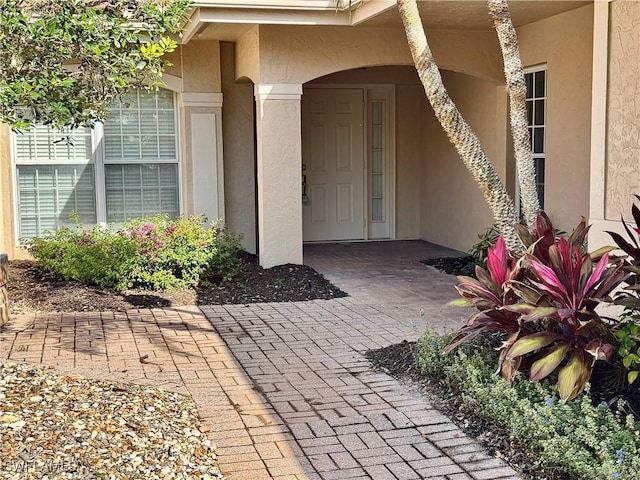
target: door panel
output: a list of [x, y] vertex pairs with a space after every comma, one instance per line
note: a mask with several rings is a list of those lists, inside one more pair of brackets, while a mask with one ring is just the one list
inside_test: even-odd
[[351, 240], [363, 239], [365, 231], [364, 206], [364, 143], [363, 120], [363, 91], [359, 89], [309, 89], [304, 92], [302, 100], [303, 124], [302, 153], [307, 185], [308, 201], [303, 204], [303, 240], [308, 241]]

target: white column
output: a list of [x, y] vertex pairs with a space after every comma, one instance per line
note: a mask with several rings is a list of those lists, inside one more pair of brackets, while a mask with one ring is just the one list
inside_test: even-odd
[[183, 171], [183, 184], [186, 184], [187, 202], [185, 210], [191, 214], [203, 214], [212, 222], [219, 218], [224, 218], [224, 184], [222, 138], [222, 93], [196, 93], [184, 92], [182, 98], [185, 131], [183, 139], [186, 158], [185, 167]]
[[302, 244], [301, 159], [301, 104], [302, 86], [298, 84], [255, 84], [256, 110], [258, 229], [260, 265], [266, 268], [288, 263], [301, 264], [303, 260]]

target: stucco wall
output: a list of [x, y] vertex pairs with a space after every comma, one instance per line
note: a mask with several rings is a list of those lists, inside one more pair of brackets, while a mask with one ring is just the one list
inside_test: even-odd
[[183, 47], [181, 56], [182, 66], [183, 90], [185, 92], [204, 93], [221, 91], [220, 54], [220, 44], [216, 41], [191, 41], [187, 46]]
[[545, 201], [545, 209], [558, 228], [571, 231], [582, 217], [589, 214], [589, 175], [591, 112], [593, 6], [590, 5], [521, 27], [517, 30], [524, 67], [547, 63], [547, 107]]
[[608, 90], [606, 168], [606, 220], [618, 220], [621, 214], [628, 218], [635, 193], [640, 196], [640, 3], [634, 0], [616, 0], [610, 4], [609, 58], [608, 71]]
[[222, 89], [224, 98], [223, 115], [224, 162], [225, 176], [225, 195], [226, 221], [233, 232], [242, 235], [242, 246], [251, 253], [256, 253], [255, 160], [254, 107], [253, 84], [235, 82], [234, 53], [234, 43], [221, 43]]
[[[430, 107], [424, 111], [422, 120], [424, 124], [422, 149], [427, 155], [422, 171], [421, 238], [466, 252], [477, 239], [477, 234], [483, 232], [494, 222], [489, 208], [469, 173], [444, 133]], [[466, 120], [477, 134], [485, 151], [504, 182], [506, 167], [506, 94], [503, 86], [454, 72], [442, 72], [443, 80], [451, 97]]]
[[[264, 25], [259, 27], [257, 40], [254, 31], [246, 34], [238, 44], [238, 64], [237, 77], [247, 76], [257, 83], [303, 83], [330, 73], [366, 66], [391, 65], [413, 65], [403, 29], [300, 26]], [[495, 35], [491, 32], [433, 30], [427, 33], [435, 59], [442, 68], [498, 80], [502, 78], [500, 54]], [[255, 57], [255, 46], [259, 44], [259, 67], [256, 73], [256, 60], [249, 62], [241, 59]]]
[[260, 26], [256, 25], [247, 31], [238, 41], [235, 46], [235, 78], [243, 77], [256, 82], [260, 79]]
[[421, 84], [403, 84], [397, 86], [396, 93], [397, 116], [396, 121], [396, 134], [397, 138], [396, 151], [397, 162], [396, 171], [397, 192], [396, 203], [396, 235], [398, 239], [409, 239], [422, 238], [422, 200], [424, 193], [422, 186], [422, 177], [426, 164], [426, 152], [423, 141], [425, 134], [425, 124], [421, 119], [429, 108], [425, 94]]
[[11, 170], [11, 154], [10, 143], [11, 139], [10, 128], [4, 124], [0, 124], [0, 186], [1, 190], [0, 195], [0, 212], [3, 220], [0, 224], [0, 252], [7, 253], [12, 257], [14, 244], [12, 230], [13, 232], [13, 213], [12, 190], [13, 178]]

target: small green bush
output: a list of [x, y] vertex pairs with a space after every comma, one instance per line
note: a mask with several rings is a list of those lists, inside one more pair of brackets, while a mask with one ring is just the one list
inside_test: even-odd
[[170, 221], [165, 215], [152, 218], [128, 222], [119, 229], [98, 225], [87, 231], [79, 225], [74, 229], [64, 228], [49, 236], [32, 239], [28, 250], [42, 268], [59, 274], [65, 279], [123, 290], [136, 288], [154, 290], [190, 287], [197, 285], [203, 277], [220, 282], [229, 282], [236, 272], [239, 264], [238, 254], [240, 247], [239, 239], [231, 234], [220, 222], [206, 228], [204, 216], [185, 217]]
[[486, 343], [486, 339], [463, 345], [446, 355], [444, 349], [451, 339], [428, 331], [419, 342], [417, 365], [425, 375], [442, 380], [461, 395], [464, 409], [486, 418], [501, 426], [522, 446], [528, 448], [544, 467], [558, 469], [581, 478], [603, 480], [608, 479], [635, 480], [640, 478], [640, 433], [632, 417], [619, 418], [606, 404], [593, 405], [588, 395], [584, 394], [574, 402], [559, 400], [557, 387], [552, 381], [528, 382], [520, 372], [511, 385], [495, 373], [496, 351]]
[[[488, 250], [495, 244], [500, 234], [496, 225], [491, 225], [485, 232], [478, 234], [478, 242], [472, 245], [472, 246], [468, 253], [473, 257], [475, 264], [481, 266], [482, 268], [486, 268], [486, 262], [488, 254]], [[474, 274], [472, 270], [471, 274]]]

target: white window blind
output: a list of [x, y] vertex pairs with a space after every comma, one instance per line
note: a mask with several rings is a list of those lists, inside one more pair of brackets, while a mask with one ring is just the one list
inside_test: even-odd
[[36, 126], [26, 133], [16, 135], [15, 146], [18, 222], [18, 239], [27, 239], [47, 233], [72, 224], [71, 216], [74, 211], [84, 223], [92, 224], [96, 222], [95, 187], [95, 176], [92, 153], [91, 132], [87, 129], [57, 131], [48, 126]]
[[156, 93], [143, 91], [132, 92], [115, 105], [104, 126], [106, 214], [107, 222], [121, 222], [131, 218], [138, 218], [162, 213], [174, 217], [178, 215], [179, 206], [178, 185], [178, 166], [176, 132], [175, 109], [172, 92], [162, 90]]
[[[173, 92], [161, 90], [157, 92], [136, 91], [126, 96], [114, 106], [102, 129], [97, 129], [93, 136], [91, 130], [83, 128], [59, 131], [46, 126], [37, 126], [27, 132], [14, 135], [14, 150], [18, 229], [18, 240], [24, 241], [71, 224], [72, 212], [76, 213], [84, 225], [89, 226], [101, 219], [114, 223], [157, 214], [166, 214], [173, 218], [179, 215], [179, 178], [176, 116]], [[103, 191], [106, 202], [97, 204], [97, 191]]]
[[111, 164], [105, 165], [106, 207], [106, 217], [108, 222], [119, 223], [131, 218], [141, 218], [158, 214], [167, 214], [174, 219], [178, 214], [178, 171], [177, 164], [147, 163], [139, 164]]

